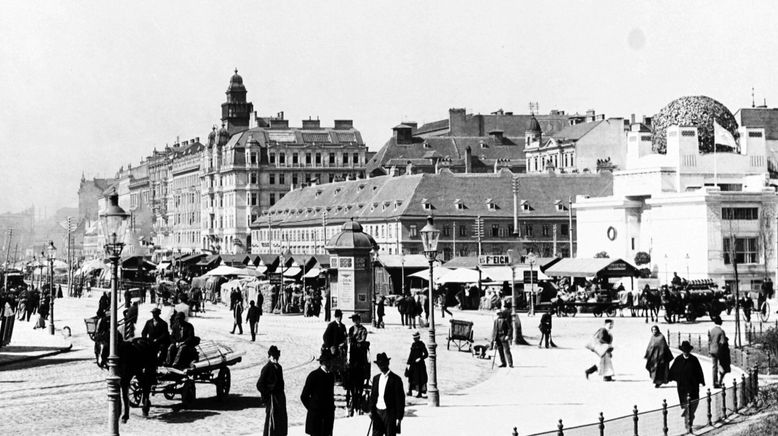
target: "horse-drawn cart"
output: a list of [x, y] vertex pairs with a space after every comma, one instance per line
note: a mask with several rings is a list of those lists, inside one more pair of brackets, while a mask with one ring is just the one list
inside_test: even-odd
[[[197, 347], [198, 358], [188, 368], [181, 370], [170, 367], [160, 367], [157, 372], [156, 379], [152, 383], [150, 394], [162, 394], [166, 399], [171, 400], [178, 396], [181, 398], [182, 405], [186, 407], [192, 403], [196, 397], [195, 383], [211, 383], [215, 385], [217, 399], [223, 399], [229, 394], [231, 386], [231, 372], [229, 367], [239, 363], [242, 359], [242, 353], [236, 353], [231, 348], [212, 341], [202, 341]], [[130, 395], [129, 402], [134, 407], [138, 407], [142, 400], [142, 391], [140, 383], [137, 378], [133, 378], [130, 384]]]
[[695, 322], [697, 318], [707, 315], [712, 318], [719, 315], [722, 311], [727, 310], [730, 305], [734, 305], [728, 295], [718, 289], [712, 280], [707, 279], [690, 281], [684, 290], [675, 290], [663, 289], [662, 294], [662, 302], [665, 312], [664, 318], [669, 323], [678, 322], [682, 316], [689, 322]]

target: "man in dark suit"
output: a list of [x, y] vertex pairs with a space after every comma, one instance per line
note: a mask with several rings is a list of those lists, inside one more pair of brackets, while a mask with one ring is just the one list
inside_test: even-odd
[[148, 340], [154, 349], [159, 361], [160, 359], [159, 355], [166, 356], [167, 350], [170, 343], [170, 335], [167, 324], [160, 316], [161, 310], [155, 307], [151, 311], [152, 315], [152, 319], [148, 320], [145, 324], [141, 334], [143, 339]]
[[323, 348], [328, 348], [334, 357], [339, 355], [341, 346], [345, 346], [346, 338], [347, 340], [346, 328], [342, 321], [342, 312], [340, 309], [336, 309], [334, 314], [335, 320], [328, 324], [323, 336]]
[[719, 388], [725, 372], [719, 369], [722, 357], [725, 361], [729, 356], [722, 356], [727, 340], [726, 334], [721, 327], [722, 321], [719, 316], [715, 316], [713, 319], [715, 326], [708, 332], [709, 340], [709, 352], [712, 362], [712, 376], [714, 388]]
[[301, 394], [301, 400], [307, 411], [305, 432], [312, 436], [332, 436], [333, 432], [335, 405], [334, 400], [334, 375], [330, 370], [332, 356], [328, 349], [324, 349], [319, 357], [320, 367], [310, 373], [307, 378]]
[[[251, 336], [251, 340], [255, 342], [257, 331], [257, 325], [260, 319], [261, 313], [261, 302], [258, 307], [252, 299], [250, 302], [250, 306], [247, 312], [247, 316], [246, 320], [249, 324]], [[259, 295], [261, 299], [261, 294], [259, 294]]]
[[396, 436], [400, 431], [405, 408], [405, 392], [401, 378], [389, 370], [390, 358], [384, 353], [378, 353], [375, 362], [381, 373], [375, 376], [372, 381], [370, 401], [371, 418], [373, 427], [372, 436]]
[[669, 380], [677, 382], [677, 391], [680, 403], [683, 410], [682, 416], [686, 417], [688, 429], [692, 430], [696, 410], [699, 402], [699, 385], [705, 386], [703, 371], [697, 358], [690, 354], [693, 348], [688, 341], [683, 341], [680, 347], [682, 354], [676, 357], [669, 370]]

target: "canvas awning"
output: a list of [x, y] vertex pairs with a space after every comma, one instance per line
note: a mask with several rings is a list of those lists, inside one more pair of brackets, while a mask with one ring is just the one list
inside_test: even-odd
[[638, 270], [636, 266], [620, 258], [615, 259], [603, 258], [563, 258], [557, 263], [546, 269], [545, 274], [551, 276], [559, 277], [563, 276], [582, 277], [600, 277], [604, 278], [615, 277], [626, 277], [635, 276]]
[[283, 276], [288, 277], [294, 277], [298, 275], [302, 272], [302, 270], [299, 266], [295, 265], [288, 267], [284, 272], [283, 270]]
[[442, 283], [475, 283], [479, 281], [479, 272], [476, 270], [464, 268], [458, 268], [456, 269], [450, 270], [440, 276], [437, 280], [437, 282]]
[[[435, 282], [439, 282], [440, 277], [447, 272], [451, 270], [444, 267], [435, 267], [433, 270], [433, 278]], [[420, 278], [424, 280], [429, 281], [429, 268], [408, 275], [408, 277], [415, 277]]]
[[183, 264], [192, 264], [198, 262], [203, 258], [204, 258], [208, 255], [205, 254], [195, 253], [196, 254], [191, 254], [181, 257], [178, 261]]
[[322, 271], [323, 270], [318, 267], [313, 267], [305, 273], [304, 277], [307, 278], [315, 278], [319, 276]]
[[239, 268], [222, 265], [208, 272], [204, 275], [211, 276], [256, 276], [260, 275], [256, 270], [248, 268]]
[[[481, 267], [484, 278], [488, 277], [489, 280], [497, 282], [511, 282], [514, 276], [510, 266], [494, 266], [492, 267]], [[530, 271], [530, 266], [525, 264], [515, 265], [515, 282], [523, 282], [524, 271]], [[538, 280], [547, 280], [551, 278], [545, 274], [538, 270], [537, 266], [533, 266], [532, 270], [537, 273]]]
[[382, 255], [378, 257], [378, 262], [386, 268], [428, 268], [429, 263], [424, 255]]

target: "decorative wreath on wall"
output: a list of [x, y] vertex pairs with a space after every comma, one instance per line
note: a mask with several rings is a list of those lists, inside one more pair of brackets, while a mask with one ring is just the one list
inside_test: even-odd
[[616, 239], [617, 233], [616, 229], [612, 226], [610, 226], [607, 230], [607, 236], [609, 240], [613, 241]]

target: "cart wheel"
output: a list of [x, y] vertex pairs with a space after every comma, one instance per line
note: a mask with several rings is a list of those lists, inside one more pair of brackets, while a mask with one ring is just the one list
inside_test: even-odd
[[766, 322], [769, 320], [770, 314], [770, 306], [768, 302], [764, 301], [760, 306], [759, 313], [759, 317], [762, 322]]
[[674, 323], [674, 319], [672, 315], [667, 313], [665, 313], [664, 318], [666, 322], [671, 324]]
[[137, 377], [133, 377], [130, 383], [129, 388], [129, 404], [133, 407], [139, 407], [141, 403], [142, 399], [143, 392]]
[[163, 396], [168, 400], [172, 400], [175, 398], [176, 392], [173, 390], [169, 389], [165, 389], [163, 392]]
[[450, 342], [451, 344], [450, 338], [447, 342], [447, 350], [450, 350]]
[[182, 404], [185, 407], [187, 407], [193, 403], [196, 397], [196, 393], [195, 384], [193, 381], [188, 381], [184, 383], [184, 384], [181, 390]]
[[218, 399], [222, 399], [229, 395], [231, 384], [231, 375], [229, 367], [224, 367], [219, 370], [215, 383], [216, 387], [216, 394]]
[[605, 312], [609, 317], [613, 317], [615, 315], [616, 311], [616, 309], [615, 308], [611, 306], [612, 307], [607, 308]]
[[601, 310], [597, 309], [596, 310], [592, 310], [594, 311], [592, 312], [595, 317], [601, 317], [603, 314]]

